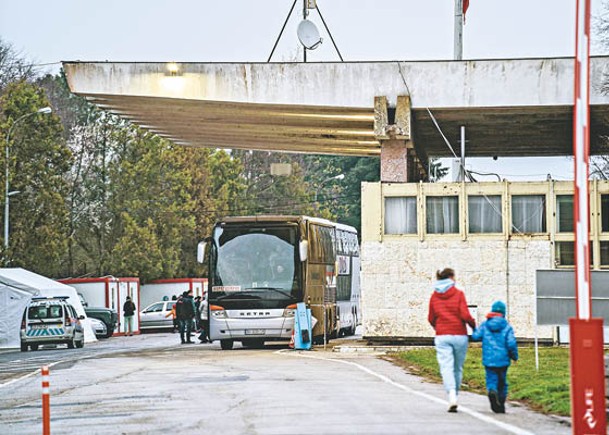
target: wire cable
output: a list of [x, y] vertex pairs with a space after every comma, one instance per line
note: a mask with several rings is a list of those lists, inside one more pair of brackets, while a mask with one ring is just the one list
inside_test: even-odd
[[290, 18], [296, 4], [297, 0], [294, 0], [294, 1], [287, 16], [279, 34], [277, 38], [270, 54], [267, 60], [267, 63], [271, 61], [272, 56], [281, 38], [287, 24]]
[[[447, 146], [456, 158], [458, 157], [450, 143], [446, 137], [443, 132], [431, 111], [428, 107], [426, 109], [430, 116], [434, 124], [444, 140]], [[503, 215], [501, 211], [497, 209], [497, 208], [486, 194], [482, 194], [491, 207], [499, 217], [503, 220]], [[476, 181], [471, 174], [470, 171], [466, 170], [462, 162], [460, 160], [460, 166], [464, 175], [472, 182], [476, 182]], [[511, 227], [522, 235], [523, 233], [516, 227], [515, 227], [512, 222]]]
[[316, 7], [316, 9], [326, 30], [328, 34], [341, 61], [341, 62], [345, 62], [335, 42], [331, 32], [330, 31], [324, 19], [318, 4]]

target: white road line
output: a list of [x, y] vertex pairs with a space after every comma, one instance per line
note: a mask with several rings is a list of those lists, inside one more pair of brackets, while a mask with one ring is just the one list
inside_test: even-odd
[[[340, 363], [353, 366], [364, 372], [369, 374], [393, 386], [438, 404], [447, 406], [449, 402], [426, 393], [418, 391], [410, 387], [397, 383], [386, 376], [378, 373], [366, 367], [354, 362], [337, 359], [320, 357], [311, 355], [307, 355], [299, 353], [294, 353], [294, 351], [286, 349], [275, 351], [275, 353], [288, 356], [306, 358]], [[463, 406], [459, 406], [459, 410], [479, 420], [496, 426], [502, 429], [518, 435], [534, 435], [534, 433], [501, 421]]]
[[[49, 358], [49, 356], [40, 356], [29, 358], [23, 362], [37, 358], [41, 358], [40, 365], [46, 365], [50, 368], [58, 364], [69, 362], [76, 362], [84, 360], [98, 357], [112, 352], [110, 351], [116, 350], [120, 351], [120, 348], [111, 348], [106, 352], [102, 352], [89, 354], [79, 357], [70, 359], [66, 359], [44, 364], [42, 359]], [[20, 377], [1, 384], [0, 385], [0, 389], [28, 378], [37, 374], [41, 372], [41, 368], [39, 368], [27, 374]], [[0, 371], [2, 370], [0, 367]]]
[[[0, 389], [28, 378], [37, 374], [41, 372], [41, 371], [40, 367], [32, 372], [29, 373], [18, 378], [14, 379], [2, 384], [0, 384]], [[85, 356], [84, 358], [80, 358], [72, 360], [70, 359], [56, 361], [48, 364], [46, 364], [49, 368], [62, 363], [76, 361], [87, 358]]]

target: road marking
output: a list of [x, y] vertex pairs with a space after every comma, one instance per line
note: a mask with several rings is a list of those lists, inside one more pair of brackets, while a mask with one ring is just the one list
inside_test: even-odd
[[[120, 353], [126, 349], [120, 347], [114, 346], [111, 347], [95, 349], [91, 349], [90, 353], [72, 358], [65, 359], [47, 363], [46, 366], [51, 367], [63, 363], [73, 362], [75, 363], [84, 360], [98, 357], [116, 352]], [[25, 369], [31, 369], [34, 367], [27, 367], [32, 364], [37, 364], [44, 365], [46, 359], [53, 358], [53, 355], [40, 355], [20, 360], [16, 360], [26, 364], [22, 367]], [[18, 382], [40, 373], [42, 369], [38, 368], [31, 372], [17, 378], [11, 380], [4, 383], [0, 383], [0, 389]], [[1, 366], [4, 364], [11, 364], [15, 360], [0, 364], [0, 373], [5, 373], [18, 371], [9, 366]], [[172, 349], [168, 347], [164, 349]], [[41, 360], [38, 362], [34, 361], [36, 360]]]
[[[37, 374], [41, 372], [41, 368], [39, 368], [27, 374], [20, 377], [1, 384], [0, 385], [0, 389], [12, 384], [28, 378]], [[69, 362], [74, 362], [89, 358], [95, 356], [93, 355], [87, 356], [79, 358], [73, 359], [69, 359], [61, 360], [46, 364], [49, 368], [62, 363]]]
[[[286, 349], [282, 349], [274, 352], [274, 353], [288, 356], [306, 358], [340, 363], [353, 366], [364, 372], [369, 374], [391, 385], [403, 390], [441, 405], [448, 405], [447, 401], [426, 393], [418, 391], [412, 388], [396, 382], [386, 376], [376, 372], [360, 364], [354, 362], [337, 359], [320, 357], [311, 355], [306, 355], [299, 353], [293, 353], [294, 351]], [[458, 409], [463, 412], [479, 420], [493, 425], [517, 435], [534, 435], [534, 433], [501, 421], [468, 408], [460, 405]]]

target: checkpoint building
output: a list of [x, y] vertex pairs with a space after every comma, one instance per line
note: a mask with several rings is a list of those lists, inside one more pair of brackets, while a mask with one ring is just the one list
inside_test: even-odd
[[[466, 128], [466, 157], [567, 156], [572, 154], [573, 58], [531, 59], [403, 62], [279, 63], [155, 63], [69, 62], [63, 63], [71, 90], [97, 105], [181, 145], [376, 157], [381, 159], [381, 182], [362, 184], [362, 308], [365, 337], [373, 339], [430, 337], [434, 334], [426, 319], [433, 275], [438, 268], [453, 267], [474, 313], [481, 321], [495, 299], [506, 300], [509, 318], [519, 337], [533, 337], [535, 326], [535, 271], [574, 267], [573, 190], [571, 182], [489, 182], [429, 183], [427, 171], [430, 157], [454, 157], [446, 142], [458, 149], [461, 125]], [[609, 94], [603, 91], [603, 83], [609, 81], [609, 57], [591, 58], [591, 154], [603, 154], [609, 131]], [[609, 267], [609, 181], [591, 181], [591, 231], [592, 267], [597, 270]], [[553, 329], [547, 326], [539, 329], [541, 337], [552, 338]]]

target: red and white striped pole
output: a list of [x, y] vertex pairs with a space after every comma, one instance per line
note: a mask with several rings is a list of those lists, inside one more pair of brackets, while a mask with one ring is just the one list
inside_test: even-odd
[[50, 391], [49, 370], [49, 366], [43, 366], [41, 370], [42, 378], [42, 415], [43, 435], [50, 435]]
[[590, 38], [590, 0], [576, 0], [576, 52], [575, 65], [573, 137], [574, 165], [574, 211], [576, 267], [575, 273], [576, 317], [569, 319], [570, 332], [571, 382], [571, 405], [573, 434], [606, 434], [605, 389], [603, 345], [603, 320], [592, 318], [590, 267], [589, 230], [589, 156], [590, 134], [589, 110], [590, 88], [590, 60], [589, 56]]

